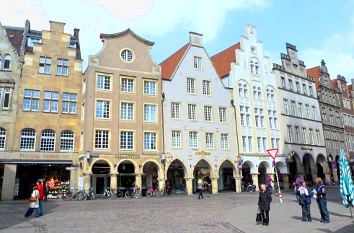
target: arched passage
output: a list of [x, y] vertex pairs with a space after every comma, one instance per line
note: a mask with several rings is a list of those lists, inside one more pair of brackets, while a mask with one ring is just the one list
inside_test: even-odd
[[289, 179], [289, 183], [292, 184], [295, 182], [297, 176], [303, 174], [303, 165], [298, 154], [295, 152], [293, 151], [289, 153], [289, 155], [290, 157], [288, 161]]
[[242, 163], [242, 182], [249, 183], [249, 184], [253, 184], [253, 182], [251, 173], [254, 168], [254, 166], [251, 161], [246, 161]]
[[258, 174], [259, 172], [258, 179], [258, 186], [260, 186], [260, 184], [265, 184], [266, 182], [266, 177], [268, 173], [271, 173], [271, 167], [268, 162], [264, 161], [263, 161], [259, 164], [258, 169]]
[[136, 177], [135, 176], [135, 167], [133, 163], [130, 161], [126, 160], [119, 163], [118, 168], [118, 188], [122, 190], [130, 189], [131, 188], [135, 186]]
[[[276, 188], [277, 186], [277, 181], [279, 180], [279, 184], [280, 188], [290, 188], [288, 187], [284, 187], [286, 186], [285, 182], [284, 184], [283, 175], [287, 174], [287, 167], [285, 163], [283, 162], [278, 161], [276, 164], [276, 168], [277, 172], [275, 175], [275, 180], [274, 180]], [[276, 179], [278, 178], [278, 180]], [[278, 177], [277, 176], [278, 174]]]
[[308, 185], [312, 185], [314, 181], [317, 171], [314, 160], [311, 154], [306, 153], [303, 158], [304, 174], [304, 180], [310, 184]]
[[220, 166], [219, 170], [218, 189], [220, 191], [236, 191], [236, 189], [234, 177], [234, 166], [231, 161], [227, 160], [225, 160]]
[[93, 191], [97, 194], [103, 194], [104, 192], [104, 188], [110, 186], [110, 170], [111, 170], [110, 166], [108, 162], [104, 160], [99, 160], [95, 161], [91, 168], [92, 172], [92, 183]]
[[196, 192], [197, 184], [199, 178], [202, 179], [202, 180], [204, 184], [204, 190], [211, 190], [211, 177], [212, 173], [210, 164], [206, 161], [206, 160], [202, 159], [198, 161], [194, 167], [193, 175], [194, 179], [193, 186], [193, 191]]
[[149, 161], [143, 165], [142, 184], [143, 188], [152, 187], [155, 189], [158, 187], [158, 179], [159, 169], [158, 165], [155, 162]]
[[186, 187], [185, 177], [186, 173], [186, 169], [184, 165], [179, 159], [175, 159], [175, 160], [171, 162], [168, 168], [167, 173], [167, 189], [170, 186], [172, 190], [176, 193], [185, 193]]
[[323, 179], [324, 181], [328, 181], [329, 183], [329, 180], [326, 180], [326, 178], [325, 174], [329, 174], [330, 172], [330, 170], [328, 164], [324, 155], [320, 154], [317, 157], [316, 161], [317, 173], [317, 177], [319, 177]]

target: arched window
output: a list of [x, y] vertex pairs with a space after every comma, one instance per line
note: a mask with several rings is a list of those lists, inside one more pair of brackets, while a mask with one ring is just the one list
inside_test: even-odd
[[73, 151], [74, 147], [74, 133], [72, 131], [66, 130], [61, 132], [60, 145], [60, 150], [66, 152], [68, 152]]
[[40, 149], [42, 151], [54, 151], [55, 149], [55, 132], [52, 130], [50, 130], [46, 129], [48, 130], [43, 130], [41, 134], [41, 138]]
[[260, 73], [260, 65], [258, 61], [254, 59], [253, 58], [250, 62], [250, 69], [252, 74], [255, 75], [259, 75]]
[[5, 70], [9, 70], [10, 69], [11, 57], [9, 54], [6, 54], [4, 57], [4, 63], [3, 67]]
[[242, 98], [248, 98], [248, 85], [242, 81], [240, 81], [239, 84], [239, 97]]
[[5, 149], [6, 137], [6, 130], [2, 128], [0, 128], [0, 150], [4, 150]]
[[21, 132], [20, 146], [20, 150], [35, 150], [35, 141], [36, 135], [35, 130], [31, 129], [23, 129]]

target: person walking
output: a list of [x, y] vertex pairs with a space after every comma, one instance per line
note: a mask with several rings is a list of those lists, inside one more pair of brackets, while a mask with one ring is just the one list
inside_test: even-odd
[[266, 226], [270, 225], [269, 224], [269, 218], [270, 204], [272, 200], [271, 194], [270, 193], [267, 189], [265, 184], [261, 184], [260, 189], [258, 204], [259, 210], [260, 208], [263, 223], [262, 224]]
[[36, 186], [37, 184], [37, 189], [39, 193], [39, 206], [38, 210], [39, 212], [39, 216], [43, 216], [43, 207], [44, 195], [44, 191], [43, 182], [40, 178], [40, 180], [38, 180]]
[[203, 196], [203, 192], [202, 194], [203, 190], [203, 182], [201, 178], [199, 178], [197, 183], [198, 193], [199, 191], [198, 199], [203, 198], [201, 199], [205, 198]]
[[312, 222], [311, 212], [310, 210], [311, 202], [311, 198], [313, 194], [311, 189], [307, 187], [307, 184], [304, 180], [299, 188], [299, 196], [300, 194], [299, 201], [300, 206], [301, 204], [302, 212], [302, 220], [303, 222], [307, 221]]
[[268, 191], [272, 194], [273, 194], [273, 189], [274, 191], [273, 186], [274, 183], [270, 175], [267, 175], [266, 180], [265, 180]]
[[36, 216], [39, 216], [38, 207], [39, 209], [39, 192], [36, 185], [34, 185], [33, 188], [33, 190], [29, 199], [29, 205], [26, 212], [24, 216], [27, 218], [27, 217], [31, 216], [34, 211], [36, 210]]
[[300, 177], [301, 176], [296, 176], [295, 182], [293, 184], [295, 194], [297, 202], [299, 202], [300, 195], [299, 194], [299, 188], [301, 185], [302, 181]]
[[323, 178], [318, 177], [315, 181], [316, 185], [316, 194], [317, 198], [316, 199], [319, 209], [321, 216], [321, 222], [325, 223], [329, 223], [329, 213], [327, 209], [327, 201], [326, 197], [327, 189], [322, 179]]

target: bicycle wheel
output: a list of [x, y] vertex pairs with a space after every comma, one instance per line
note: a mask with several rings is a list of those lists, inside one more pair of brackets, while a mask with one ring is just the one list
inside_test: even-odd
[[137, 198], [141, 198], [141, 192], [135, 192], [135, 193], [134, 197]]
[[120, 190], [118, 190], [117, 193], [117, 198], [119, 198], [123, 197], [123, 192]]
[[159, 198], [163, 197], [164, 193], [163, 191], [156, 191], [156, 196]]
[[128, 198], [130, 198], [131, 194], [130, 195], [130, 191], [126, 191], [125, 193], [125, 197]]
[[254, 190], [253, 186], [252, 185], [248, 185], [250, 186], [247, 186], [246, 191], [249, 192], [253, 192]]
[[77, 200], [81, 201], [84, 200], [86, 195], [85, 196], [84, 192], [81, 192], [77, 193]]
[[95, 194], [92, 192], [90, 195], [90, 198], [88, 199], [93, 200], [95, 199]]
[[152, 196], [152, 192], [148, 190], [147, 192], [146, 190], [146, 197], [149, 198]]

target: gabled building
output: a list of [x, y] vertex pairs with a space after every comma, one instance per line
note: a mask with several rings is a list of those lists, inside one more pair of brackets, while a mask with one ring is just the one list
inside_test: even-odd
[[245, 28], [245, 33], [241, 38], [239, 42], [213, 56], [212, 61], [225, 86], [233, 89], [233, 94], [237, 134], [239, 145], [238, 151], [242, 161], [242, 176], [244, 181], [251, 182], [257, 186], [264, 183], [267, 175], [274, 176], [274, 169], [271, 157], [267, 154], [266, 150], [272, 148], [279, 148], [279, 155], [276, 161], [279, 177], [281, 187], [288, 187], [288, 174], [283, 151], [279, 109], [279, 101], [277, 97], [276, 78], [272, 70], [270, 58], [264, 54], [263, 43], [258, 40], [256, 30], [254, 26], [248, 25]]
[[188, 194], [195, 193], [198, 179], [202, 179], [207, 187], [211, 187], [213, 193], [224, 190], [240, 190], [237, 167], [237, 146], [235, 134], [234, 113], [232, 97], [232, 90], [224, 86], [217, 73], [203, 44], [202, 34], [189, 32], [189, 42], [161, 63], [162, 72], [164, 101], [163, 105], [165, 148], [167, 160], [167, 180], [175, 190], [179, 191], [186, 186]]
[[[346, 149], [345, 145], [344, 128], [341, 110], [341, 105], [339, 96], [340, 92], [338, 88], [333, 86], [333, 80], [331, 80], [325, 63], [322, 59], [320, 66], [312, 67], [314, 68], [307, 69], [307, 74], [313, 77], [316, 84], [316, 89], [318, 94], [318, 98], [321, 115], [326, 148], [327, 154], [326, 158], [329, 163], [329, 167], [333, 176], [334, 180], [338, 180], [339, 168], [334, 160], [334, 159], [339, 158], [339, 152], [341, 148]], [[318, 172], [317, 170], [318, 175], [322, 177], [321, 171], [321, 167], [317, 166]], [[327, 177], [326, 180], [329, 181], [330, 177]]]
[[14, 165], [6, 163], [10, 157], [11, 158], [10, 154], [14, 149], [14, 141], [17, 106], [17, 100], [20, 78], [23, 65], [24, 45], [25, 45], [24, 32], [24, 28], [8, 27], [4, 27], [0, 22], [0, 120], [0, 196], [2, 200], [7, 200], [14, 198], [13, 190], [16, 169]]
[[135, 185], [141, 188], [145, 191], [147, 187], [156, 186], [159, 182], [162, 189], [164, 184], [163, 149], [163, 133], [161, 82], [160, 66], [154, 63], [150, 51], [154, 43], [145, 39], [134, 33], [130, 28], [122, 32], [111, 34], [100, 34], [103, 45], [101, 51], [95, 55], [89, 57], [88, 66], [84, 74], [83, 93], [83, 115], [81, 120], [82, 132], [82, 140], [79, 160], [80, 178], [83, 188], [87, 190], [92, 187], [97, 194], [103, 194], [104, 187], [110, 187], [114, 189], [126, 190]]

